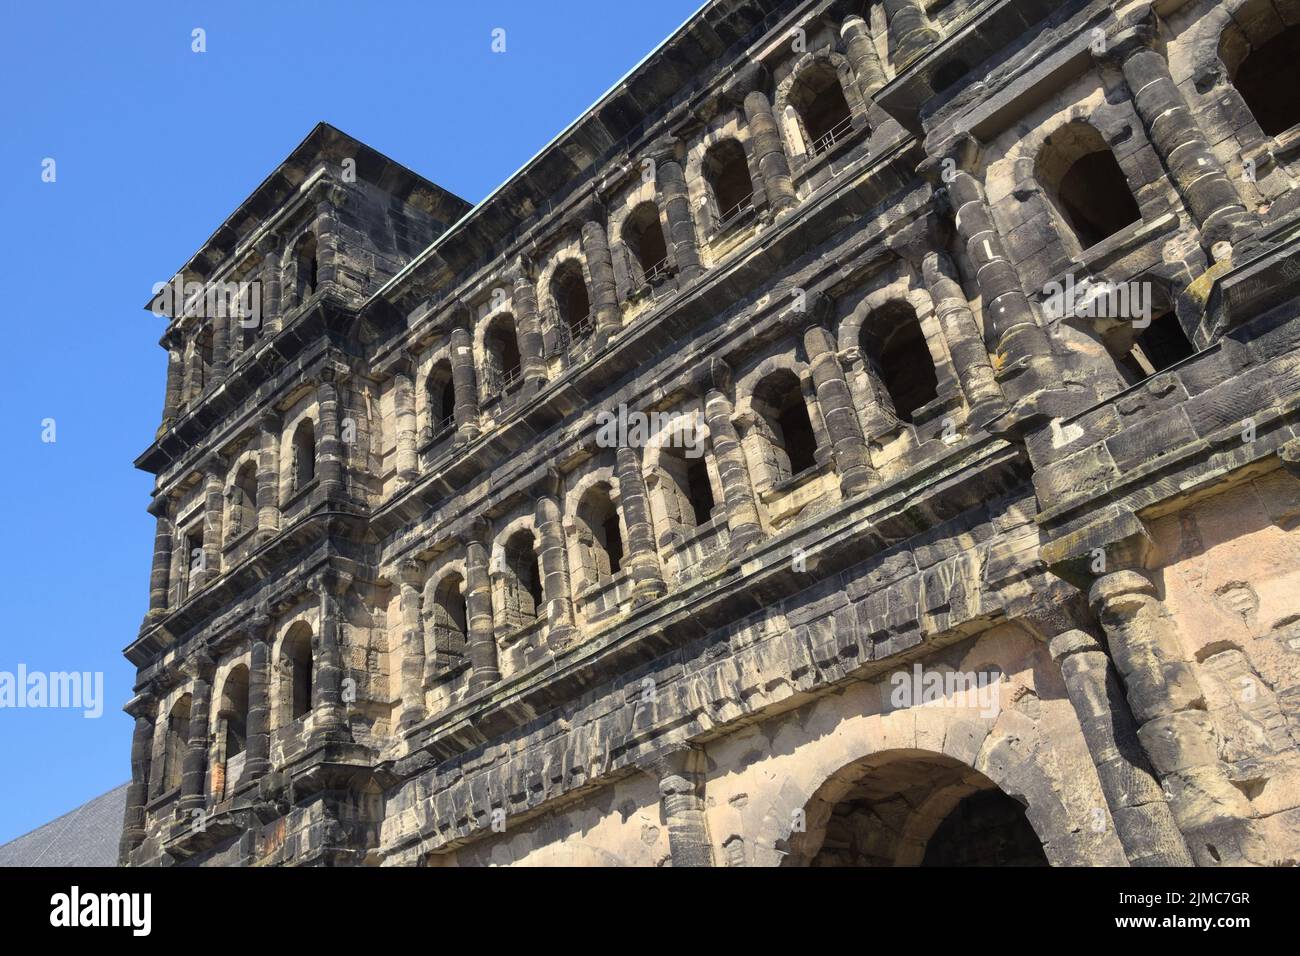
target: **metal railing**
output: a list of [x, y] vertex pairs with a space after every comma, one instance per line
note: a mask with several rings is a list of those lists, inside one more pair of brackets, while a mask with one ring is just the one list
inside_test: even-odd
[[810, 154], [815, 156], [825, 152], [847, 136], [852, 130], [852, 118], [847, 116], [834, 125], [825, 133], [813, 141], [810, 147]]
[[751, 192], [734, 205], [726, 210], [720, 213], [718, 219], [718, 227], [724, 227], [736, 219], [745, 212], [753, 208], [753, 192]]
[[640, 278], [640, 286], [650, 285], [659, 280], [667, 276], [669, 272], [669, 259], [665, 257], [642, 271]]

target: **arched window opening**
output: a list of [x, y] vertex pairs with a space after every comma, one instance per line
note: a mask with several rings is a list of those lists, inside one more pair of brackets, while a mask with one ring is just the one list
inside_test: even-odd
[[304, 717], [312, 710], [313, 662], [312, 635], [310, 628], [303, 622], [297, 622], [290, 629], [283, 642], [280, 660], [281, 674], [281, 707], [282, 723], [292, 722]]
[[658, 207], [653, 202], [646, 202], [639, 205], [628, 218], [622, 229], [623, 240], [633, 254], [637, 271], [635, 280], [638, 287], [655, 284], [668, 275], [668, 251]]
[[814, 156], [827, 151], [846, 136], [852, 129], [851, 110], [845, 97], [838, 73], [832, 65], [824, 61], [817, 61], [802, 71], [789, 92], [789, 102], [796, 111], [803, 125], [810, 154]]
[[590, 488], [581, 500], [577, 514], [582, 554], [584, 577], [592, 582], [606, 582], [621, 569], [624, 551], [618, 512], [611, 499], [608, 486], [601, 484]]
[[1184, 332], [1174, 312], [1167, 312], [1152, 318], [1150, 325], [1143, 329], [1132, 328], [1131, 346], [1126, 342], [1119, 347], [1123, 354], [1119, 355], [1116, 360], [1125, 381], [1130, 385], [1137, 384], [1193, 355], [1197, 350]]
[[318, 261], [316, 236], [308, 234], [298, 244], [295, 251], [296, 275], [295, 304], [301, 304], [314, 294], [318, 286]]
[[256, 465], [254, 461], [248, 460], [240, 467], [230, 488], [227, 540], [232, 541], [256, 527], [257, 519], [257, 486]]
[[521, 383], [521, 356], [514, 319], [507, 315], [497, 316], [489, 328], [484, 339], [488, 362], [486, 380], [491, 393], [502, 394], [511, 391]]
[[294, 492], [302, 490], [315, 478], [316, 460], [315, 425], [310, 419], [305, 419], [296, 426], [292, 443], [292, 464], [293, 488]]
[[1235, 71], [1233, 83], [1265, 134], [1274, 137], [1300, 123], [1300, 98], [1295, 91], [1300, 90], [1300, 25], [1291, 25], [1250, 52]]
[[704, 156], [703, 171], [714, 199], [717, 226], [722, 227], [736, 219], [743, 213], [753, 208], [754, 189], [744, 149], [739, 142], [733, 139], [726, 139], [712, 146]]
[[716, 502], [706, 460], [702, 457], [688, 457], [684, 449], [674, 446], [664, 446], [660, 458], [660, 467], [664, 481], [663, 506], [670, 529], [692, 530], [710, 522]]
[[449, 362], [443, 361], [435, 365], [426, 380], [426, 396], [427, 409], [426, 422], [421, 435], [421, 443], [425, 444], [449, 434], [454, 428], [455, 387]]
[[774, 481], [781, 482], [815, 466], [816, 438], [798, 377], [792, 371], [782, 370], [767, 377], [756, 387], [753, 398], [753, 407], [760, 413], [767, 430]]
[[426, 602], [426, 606], [431, 606], [427, 644], [429, 653], [433, 658], [432, 666], [435, 671], [441, 671], [463, 660], [467, 645], [467, 607], [464, 592], [464, 581], [460, 574], [453, 572], [446, 575], [434, 589], [432, 602]]
[[209, 384], [215, 381], [214, 339], [211, 329], [205, 329], [199, 336], [198, 343], [200, 362], [200, 380], [197, 391], [201, 392]]
[[589, 294], [581, 266], [577, 262], [570, 260], [560, 265], [556, 270], [550, 283], [551, 293], [560, 323], [560, 331], [572, 342], [588, 337], [594, 329]]
[[504, 614], [507, 627], [523, 627], [536, 621], [543, 610], [542, 581], [535, 549], [533, 532], [527, 529], [520, 529], [509, 538], [504, 547]]
[[247, 725], [249, 702], [249, 668], [241, 664], [232, 669], [225, 680], [217, 716], [224, 756], [228, 760], [242, 753], [246, 748]]
[[202, 573], [205, 569], [205, 559], [203, 525], [201, 521], [188, 528], [183, 535], [182, 566], [182, 598], [195, 592], [202, 583]]
[[169, 792], [181, 785], [184, 756], [189, 744], [190, 728], [191, 696], [185, 693], [173, 706], [166, 720], [162, 767], [162, 792]]
[[911, 422], [916, 411], [937, 398], [937, 372], [920, 323], [912, 306], [902, 300], [894, 300], [875, 310], [862, 327], [860, 346], [893, 405], [894, 414], [902, 421]]
[[1065, 125], [1050, 137], [1039, 155], [1036, 168], [1038, 180], [1076, 236], [1081, 248], [1090, 248], [1133, 223], [1141, 220], [1141, 213], [1127, 180], [1113, 153], [1097, 130], [1088, 124], [1077, 122]]

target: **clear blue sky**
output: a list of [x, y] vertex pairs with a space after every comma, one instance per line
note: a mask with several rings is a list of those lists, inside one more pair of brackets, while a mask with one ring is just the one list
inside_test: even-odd
[[[54, 2], [8, 4], [0, 44], [0, 260], [3, 265], [4, 359], [0, 374], [0, 627], [0, 670], [104, 672], [104, 716], [86, 720], [79, 711], [0, 709], [0, 843], [46, 822], [128, 779], [131, 721], [120, 709], [130, 694], [133, 671], [120, 652], [133, 638], [146, 609], [154, 524], [145, 511], [153, 478], [130, 464], [152, 439], [162, 408], [165, 356], [157, 344], [164, 325], [142, 308], [154, 282], [167, 280], [319, 120], [327, 121], [471, 202], [479, 201], [508, 177], [689, 16], [701, 0], [625, 4], [602, 0], [350, 3], [340, 2]], [[207, 52], [191, 52], [193, 28], [206, 29]], [[506, 30], [506, 53], [491, 52], [491, 33]], [[55, 159], [56, 182], [41, 182], [42, 161]], [[55, 419], [55, 442], [42, 442], [42, 420]]]

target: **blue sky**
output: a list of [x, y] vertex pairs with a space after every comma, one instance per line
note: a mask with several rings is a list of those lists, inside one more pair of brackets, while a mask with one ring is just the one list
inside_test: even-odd
[[[145, 511], [153, 478], [130, 465], [152, 438], [161, 414], [166, 356], [156, 344], [164, 325], [142, 308], [154, 282], [167, 280], [319, 120], [327, 121], [462, 197], [476, 203], [514, 172], [690, 15], [701, 0], [516, 2], [275, 2], [81, 4], [56, 1], [9, 5], [0, 39], [0, 130], [0, 263], [4, 263], [5, 359], [0, 376], [0, 581], [0, 672], [103, 672], [103, 716], [89, 720], [78, 710], [0, 708], [0, 842], [6, 842], [128, 779], [131, 720], [119, 709], [129, 696], [134, 671], [121, 655], [145, 612], [154, 521]], [[206, 30], [206, 53], [190, 50], [195, 27]], [[491, 52], [493, 29], [505, 29], [506, 52]], [[41, 181], [45, 159], [54, 159], [54, 182]], [[54, 442], [42, 441], [45, 419], [54, 419]]]

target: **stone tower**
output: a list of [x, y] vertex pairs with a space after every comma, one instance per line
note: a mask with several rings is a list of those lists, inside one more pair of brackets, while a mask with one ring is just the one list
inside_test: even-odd
[[804, 0], [716, 0], [476, 208], [330, 127], [319, 125], [149, 304], [167, 318], [164, 422], [136, 465], [157, 475], [149, 613], [125, 654], [138, 669], [123, 864], [466, 865], [521, 862], [593, 865], [1274, 864], [1300, 859], [1300, 93], [1276, 76], [1300, 63], [1300, 0]]

